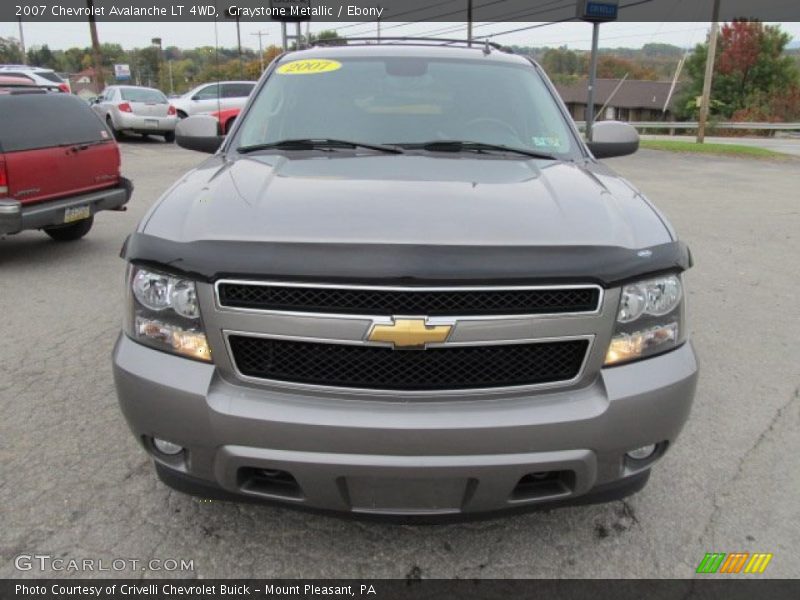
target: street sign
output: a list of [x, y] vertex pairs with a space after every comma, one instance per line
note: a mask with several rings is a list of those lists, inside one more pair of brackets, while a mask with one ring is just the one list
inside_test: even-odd
[[577, 3], [577, 17], [582, 20], [592, 22], [602, 22], [615, 21], [618, 16], [618, 0], [579, 0]]
[[130, 80], [131, 76], [131, 72], [129, 64], [114, 64], [114, 72], [116, 80], [121, 81]]

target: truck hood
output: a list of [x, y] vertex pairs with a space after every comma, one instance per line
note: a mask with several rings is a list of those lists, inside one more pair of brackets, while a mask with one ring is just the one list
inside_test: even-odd
[[485, 157], [424, 155], [382, 155], [356, 156], [336, 153], [322, 157], [317, 153], [295, 158], [275, 154], [238, 157], [232, 161], [216, 155], [185, 176], [168, 191], [143, 222], [140, 232], [178, 242], [223, 240], [310, 243], [528, 246], [612, 246], [635, 249], [670, 242], [671, 234], [658, 214], [633, 186], [601, 164]]

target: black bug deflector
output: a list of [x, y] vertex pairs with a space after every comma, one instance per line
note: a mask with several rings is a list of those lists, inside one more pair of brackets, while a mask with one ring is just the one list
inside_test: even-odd
[[120, 256], [133, 263], [157, 266], [204, 281], [212, 282], [223, 277], [303, 281], [422, 284], [499, 283], [579, 282], [596, 283], [608, 288], [652, 274], [687, 270], [692, 266], [691, 252], [684, 242], [678, 241], [641, 249], [592, 246], [453, 246], [386, 244], [277, 243], [267, 242], [211, 241], [177, 242], [135, 232], [126, 240]]

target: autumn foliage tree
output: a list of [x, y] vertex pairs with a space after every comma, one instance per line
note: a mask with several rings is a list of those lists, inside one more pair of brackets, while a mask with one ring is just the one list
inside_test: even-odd
[[[776, 26], [766, 25], [758, 21], [737, 20], [723, 25], [719, 39], [712, 88], [712, 110], [718, 118], [752, 120], [770, 120], [778, 115], [771, 114], [780, 106], [781, 117], [793, 113], [791, 103], [797, 94], [796, 90], [800, 82], [800, 73], [794, 61], [784, 52], [792, 37]], [[683, 94], [679, 106], [685, 117], [697, 116], [694, 98], [701, 95], [708, 44], [700, 44], [686, 63], [690, 81]], [[783, 97], [783, 104], [775, 101]]]

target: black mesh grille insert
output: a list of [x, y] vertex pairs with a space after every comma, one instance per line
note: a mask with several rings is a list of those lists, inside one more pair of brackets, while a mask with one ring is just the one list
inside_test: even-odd
[[253, 309], [344, 314], [390, 315], [465, 316], [592, 312], [598, 308], [600, 292], [596, 287], [543, 289], [471, 290], [426, 291], [361, 289], [220, 283], [219, 288], [219, 301], [222, 306]]
[[396, 350], [386, 347], [313, 343], [230, 335], [232, 354], [239, 371], [246, 376], [282, 381], [340, 387], [398, 390], [434, 390], [503, 387], [570, 380], [578, 375], [588, 347], [588, 340], [571, 340], [528, 344], [446, 347], [423, 350]]

